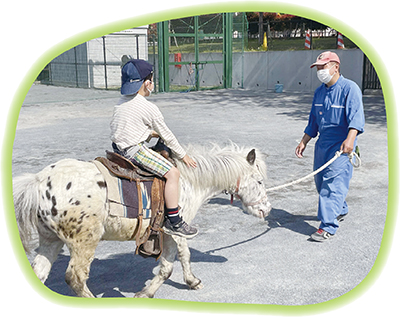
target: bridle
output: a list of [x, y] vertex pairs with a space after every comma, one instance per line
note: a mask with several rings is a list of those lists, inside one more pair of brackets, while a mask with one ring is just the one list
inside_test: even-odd
[[231, 194], [231, 201], [230, 199], [231, 204], [233, 204], [233, 200], [234, 196], [242, 201], [243, 205], [246, 207], [253, 206], [260, 204], [262, 202], [266, 199], [267, 199], [267, 194], [266, 194], [260, 199], [255, 202], [247, 203], [245, 203], [242, 199], [242, 198], [238, 193], [240, 186], [240, 176], [237, 181], [236, 187], [234, 192], [232, 193]]

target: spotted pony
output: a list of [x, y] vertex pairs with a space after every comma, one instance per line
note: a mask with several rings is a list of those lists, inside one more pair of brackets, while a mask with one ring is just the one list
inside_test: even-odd
[[[38, 236], [39, 245], [36, 256], [31, 264], [36, 275], [44, 283], [48, 276], [52, 266], [63, 246], [67, 246], [70, 253], [70, 260], [66, 271], [65, 280], [78, 297], [94, 297], [86, 284], [96, 248], [100, 240], [126, 241], [135, 239], [136, 235], [142, 235], [148, 224], [145, 220], [139, 233], [136, 219], [131, 219], [110, 215], [108, 196], [108, 185], [103, 176], [93, 162], [87, 162], [70, 159], [64, 159], [45, 168], [37, 174], [26, 174], [15, 178], [13, 182], [13, 192], [16, 217], [23, 246], [28, 253], [32, 249]], [[267, 216], [271, 208], [267, 198], [264, 183], [266, 176], [266, 166], [262, 155], [258, 150], [241, 148], [234, 144], [223, 148], [214, 145], [213, 149], [190, 146], [186, 151], [197, 163], [197, 169], [189, 168], [180, 161], [176, 162], [181, 174], [180, 183], [180, 202], [182, 216], [186, 222], [190, 223], [203, 203], [214, 196], [224, 191], [241, 199], [244, 209], [250, 214], [262, 218]], [[190, 254], [186, 239], [180, 237], [164, 235], [164, 250], [160, 260], [158, 274], [134, 297], [153, 297], [156, 291], [172, 273], [174, 260], [177, 254], [183, 268], [184, 281], [192, 289], [199, 289], [204, 286], [199, 279], [193, 275], [190, 264]]]

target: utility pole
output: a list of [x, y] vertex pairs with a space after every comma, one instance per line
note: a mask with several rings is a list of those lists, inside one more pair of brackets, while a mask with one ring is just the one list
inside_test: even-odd
[[259, 33], [258, 31], [259, 35], [259, 45], [260, 47], [263, 43], [264, 34], [263, 25], [263, 12], [259, 12]]

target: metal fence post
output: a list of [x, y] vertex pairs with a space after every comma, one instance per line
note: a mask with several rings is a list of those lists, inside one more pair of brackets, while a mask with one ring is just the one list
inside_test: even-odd
[[195, 87], [197, 92], [200, 88], [200, 82], [199, 77], [200, 79], [199, 72], [199, 18], [200, 17], [196, 16], [194, 18], [194, 34], [195, 54], [195, 75], [197, 79], [195, 82]]
[[165, 68], [164, 61], [164, 38], [163, 34], [164, 34], [163, 30], [165, 22], [161, 22], [157, 23], [157, 29], [158, 45], [157, 50], [158, 48], [158, 72], [159, 88], [159, 92], [163, 92], [165, 91], [164, 78], [164, 66]]
[[140, 57], [139, 50], [139, 36], [140, 35], [136, 34], [136, 51], [137, 59], [141, 58]]
[[78, 73], [78, 69], [77, 52], [77, 48], [76, 46], [72, 49], [74, 49], [74, 53], [75, 65], [75, 77], [76, 85], [77, 89], [79, 86]]
[[223, 80], [224, 84], [224, 88], [232, 88], [232, 41], [233, 19], [233, 13], [224, 13], [223, 18], [224, 22], [223, 27], [223, 51], [224, 63], [223, 70], [224, 76]]
[[104, 65], [105, 87], [105, 89], [108, 89], [107, 71], [107, 66], [106, 51], [105, 36], [102, 36], [103, 42], [103, 51]]

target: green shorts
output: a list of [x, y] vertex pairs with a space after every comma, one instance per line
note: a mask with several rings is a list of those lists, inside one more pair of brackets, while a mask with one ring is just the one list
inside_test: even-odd
[[130, 158], [134, 163], [139, 165], [148, 171], [151, 172], [160, 177], [163, 177], [174, 165], [166, 159], [160, 154], [153, 151], [143, 144], [139, 144], [139, 150]]

